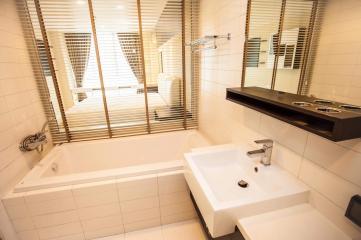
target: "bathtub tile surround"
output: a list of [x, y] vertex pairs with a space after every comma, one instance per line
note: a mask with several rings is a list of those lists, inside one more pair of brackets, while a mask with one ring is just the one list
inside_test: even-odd
[[119, 213], [118, 215], [111, 216], [81, 221], [81, 225], [82, 225], [85, 237], [85, 239], [92, 239], [98, 237], [113, 235], [118, 234], [124, 232], [124, 227], [122, 217]]
[[182, 170], [178, 171], [141, 176], [90, 183], [18, 193], [13, 193], [4, 198], [3, 203], [18, 235], [21, 240], [74, 239], [91, 239], [123, 233], [182, 221], [196, 218], [196, 214], [190, 199], [189, 190], [184, 178]]
[[[301, 180], [311, 188], [310, 203], [321, 213], [348, 235], [356, 239], [361, 239], [361, 229], [344, 217], [347, 202], [353, 194], [361, 194], [361, 181], [360, 177], [361, 161], [361, 141], [357, 139], [349, 141], [334, 143], [270, 117], [227, 101], [225, 99], [226, 88], [240, 86], [241, 77], [246, 7], [247, 0], [226, 0], [222, 1], [210, 0], [202, 0], [200, 16], [200, 35], [231, 33], [232, 39], [219, 45], [216, 50], [202, 52], [200, 115], [200, 131], [216, 144], [223, 144], [233, 142], [243, 142], [255, 148], [260, 147], [253, 144], [253, 140], [268, 138], [275, 140], [272, 159]], [[350, 0], [343, 1], [331, 0], [332, 6], [337, 5], [342, 6], [343, 15], [338, 13], [337, 8], [327, 9], [326, 22], [334, 22], [327, 27], [343, 31], [338, 25], [347, 23], [349, 37], [355, 42], [359, 42], [359, 38], [354, 34], [359, 24], [359, 2]], [[357, 67], [354, 62], [347, 65], [338, 64], [333, 70], [332, 76], [346, 77], [343, 66]], [[350, 49], [351, 46], [338, 44], [338, 49]], [[328, 38], [341, 43], [345, 39]], [[332, 36], [344, 36], [338, 33]], [[357, 54], [353, 50], [352, 54]], [[318, 78], [319, 74], [314, 76]]]
[[164, 225], [160, 227], [148, 228], [148, 229], [136, 231], [109, 237], [95, 239], [98, 240], [186, 240], [207, 240], [206, 236], [203, 231], [200, 223], [196, 220], [191, 220], [172, 224]]
[[[51, 226], [60, 225], [65, 224], [69, 222], [73, 222], [77, 221], [78, 217], [77, 212], [76, 210], [69, 210], [71, 211], [67, 211], [56, 213], [44, 215], [36, 216], [33, 218], [34, 222], [32, 223], [36, 226], [31, 229], [38, 228], [43, 228]], [[27, 219], [32, 220], [31, 217]], [[14, 224], [15, 226], [18, 224]]]
[[72, 189], [73, 196], [77, 207], [79, 208], [83, 208], [102, 205], [114, 203], [118, 203], [118, 194], [116, 186], [116, 182], [115, 180], [109, 181], [98, 183], [92, 183], [80, 185]]
[[130, 179], [130, 181], [127, 179], [123, 181], [121, 180], [117, 182], [118, 191], [119, 195], [119, 199], [121, 202], [124, 201], [142, 198], [156, 196], [158, 195], [158, 188], [157, 175], [151, 175], [146, 178], [142, 177], [135, 177]]
[[38, 230], [39, 238], [40, 239], [52, 239], [61, 237], [65, 236], [69, 236], [81, 233], [83, 231], [79, 222], [72, 222], [74, 223], [69, 223], [60, 225], [52, 226], [53, 227], [42, 228]]
[[[196, 218], [196, 214], [189, 196], [189, 190], [183, 175], [182, 159], [183, 153], [189, 151], [193, 147], [201, 147], [210, 143], [196, 131], [181, 131], [172, 133], [165, 133], [142, 136], [91, 142], [64, 144], [56, 147], [14, 188], [13, 192], [7, 195], [3, 200], [5, 207], [19, 238], [23, 239], [32, 238], [40, 240], [71, 239], [90, 239], [143, 229]], [[157, 151], [152, 150], [157, 146], [161, 146], [166, 141], [173, 146], [160, 156]], [[91, 155], [86, 149], [96, 149], [100, 152], [106, 152], [108, 155]], [[143, 151], [136, 151], [135, 147], [143, 144]], [[113, 152], [122, 151], [122, 158]], [[53, 164], [57, 164], [57, 171], [52, 170]], [[98, 159], [107, 159], [106, 163]]]
[[100, 206], [94, 206], [90, 207], [80, 208], [77, 210], [78, 216], [80, 220], [85, 220], [103, 217], [109, 216], [113, 214], [117, 215], [121, 214], [120, 206], [117, 201], [115, 203], [99, 205]]
[[159, 199], [157, 196], [157, 194], [154, 196], [143, 198], [135, 199], [126, 201], [122, 201], [120, 204], [120, 206], [123, 212], [126, 213], [132, 212], [137, 210], [141, 210], [154, 208], [158, 208], [160, 203]]

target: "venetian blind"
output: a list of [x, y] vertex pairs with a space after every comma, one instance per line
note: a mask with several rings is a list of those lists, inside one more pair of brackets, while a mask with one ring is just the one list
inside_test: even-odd
[[198, 111], [199, 56], [186, 47], [186, 43], [198, 39], [198, 15], [199, 5], [198, 0], [82, 0], [23, 0], [19, 1], [19, 9], [21, 10], [23, 22], [43, 104], [47, 115], [54, 143], [142, 134], [196, 128]]

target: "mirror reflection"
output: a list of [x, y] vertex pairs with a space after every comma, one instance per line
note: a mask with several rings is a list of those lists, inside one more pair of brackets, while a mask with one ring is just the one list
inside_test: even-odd
[[302, 85], [304, 77], [304, 67], [306, 67], [306, 63], [304, 59], [308, 51], [309, 44], [308, 40], [311, 32], [309, 30], [312, 25], [312, 17], [314, 1], [296, 0], [255, 0], [250, 3], [249, 21], [247, 42], [245, 78], [243, 84], [246, 87], [255, 86], [287, 92], [294, 93], [300, 93], [302, 90]]

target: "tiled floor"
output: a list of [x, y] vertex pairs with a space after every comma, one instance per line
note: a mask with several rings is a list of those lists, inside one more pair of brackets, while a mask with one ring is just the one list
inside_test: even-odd
[[189, 221], [181, 222], [148, 229], [126, 233], [124, 234], [102, 238], [96, 240], [206, 240], [206, 237], [202, 229], [202, 227], [198, 220], [191, 220]]

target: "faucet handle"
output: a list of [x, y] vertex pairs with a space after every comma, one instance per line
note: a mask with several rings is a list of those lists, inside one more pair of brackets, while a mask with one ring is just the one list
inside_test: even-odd
[[264, 140], [259, 140], [253, 141], [257, 144], [264, 144], [264, 146], [268, 147], [272, 147], [273, 145], [273, 140], [269, 139], [262, 139]]

